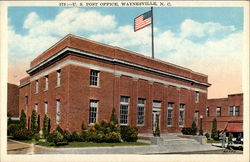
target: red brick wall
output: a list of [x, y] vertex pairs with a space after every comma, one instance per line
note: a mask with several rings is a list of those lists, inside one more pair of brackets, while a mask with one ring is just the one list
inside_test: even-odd
[[7, 112], [10, 117], [18, 117], [19, 115], [19, 92], [18, 87], [17, 85], [8, 83], [7, 86], [8, 90], [7, 94], [8, 92], [7, 107]]
[[[206, 123], [205, 130], [210, 133], [211, 133], [212, 127], [212, 121], [213, 121], [215, 117], [217, 121], [217, 129], [220, 130], [224, 130], [226, 126], [229, 121], [242, 121], [243, 119], [243, 94], [236, 94], [232, 95], [228, 95], [228, 98], [210, 99], [208, 99], [208, 103], [207, 106], [209, 109], [209, 115], [206, 119]], [[229, 106], [239, 106], [239, 116], [229, 116]], [[221, 116], [219, 117], [216, 116], [216, 109], [217, 107], [221, 107]]]

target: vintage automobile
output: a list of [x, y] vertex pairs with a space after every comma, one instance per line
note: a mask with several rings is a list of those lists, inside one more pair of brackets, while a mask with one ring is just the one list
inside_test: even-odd
[[227, 147], [229, 149], [238, 149], [243, 150], [243, 140], [239, 140], [241, 141], [229, 141]]

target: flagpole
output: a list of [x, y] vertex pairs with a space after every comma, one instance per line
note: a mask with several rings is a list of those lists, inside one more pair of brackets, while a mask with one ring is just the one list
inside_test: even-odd
[[152, 16], [151, 20], [152, 19], [151, 27], [152, 39], [152, 57], [154, 60], [154, 37], [153, 24], [153, 7], [151, 7], [151, 12]]

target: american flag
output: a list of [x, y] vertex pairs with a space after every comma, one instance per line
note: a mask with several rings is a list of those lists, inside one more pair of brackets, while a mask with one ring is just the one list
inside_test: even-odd
[[152, 14], [151, 10], [147, 12], [141, 15], [140, 15], [134, 19], [134, 31], [140, 30], [141, 29], [151, 24], [152, 22]]

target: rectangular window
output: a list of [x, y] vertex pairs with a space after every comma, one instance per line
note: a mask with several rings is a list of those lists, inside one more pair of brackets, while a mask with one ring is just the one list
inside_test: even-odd
[[206, 116], [209, 117], [209, 108], [206, 108]]
[[168, 112], [167, 117], [167, 122], [168, 126], [172, 126], [172, 121], [173, 113], [173, 109], [174, 103], [170, 102], [168, 103], [168, 107], [167, 114]]
[[89, 113], [89, 124], [97, 122], [97, 115], [98, 105], [98, 101], [96, 100], [90, 100]]
[[239, 116], [239, 107], [237, 106], [235, 106], [235, 116]]
[[120, 100], [120, 124], [123, 125], [127, 125], [128, 123], [128, 115], [129, 101], [129, 97], [126, 97], [122, 96]]
[[45, 76], [45, 90], [48, 90], [48, 76], [49, 75]]
[[35, 82], [35, 93], [38, 93], [39, 89], [39, 83], [37, 79]]
[[195, 103], [198, 103], [199, 101], [199, 92], [197, 90], [195, 93]]
[[221, 116], [221, 107], [217, 107], [216, 110], [216, 116]]
[[48, 108], [48, 102], [44, 102], [44, 113], [47, 114]]
[[144, 111], [145, 107], [145, 99], [138, 99], [138, 107], [137, 105], [138, 112], [137, 110], [138, 114], [137, 123], [139, 125], [143, 125], [144, 123], [144, 113], [145, 109]]
[[179, 111], [179, 126], [183, 126], [184, 124], [185, 110], [185, 104], [180, 104]]
[[61, 115], [60, 112], [60, 99], [57, 99], [56, 102], [56, 123], [59, 124]]
[[37, 112], [38, 112], [38, 104], [35, 104], [34, 110]]
[[58, 88], [61, 84], [61, 70], [57, 70], [57, 86]]
[[235, 107], [231, 106], [229, 108], [229, 116], [234, 116], [234, 108]]
[[90, 73], [90, 85], [95, 86], [99, 86], [99, 71], [93, 70], [91, 70]]

